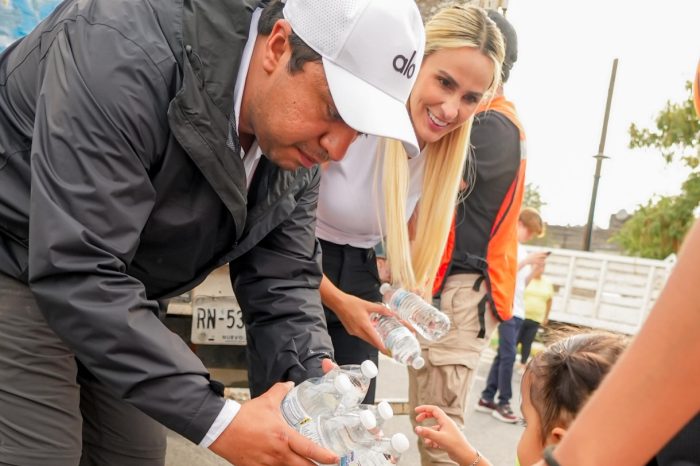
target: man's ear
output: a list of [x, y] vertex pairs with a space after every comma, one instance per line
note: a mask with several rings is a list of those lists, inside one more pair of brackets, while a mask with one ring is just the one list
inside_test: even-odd
[[274, 25], [269, 35], [266, 39], [263, 60], [263, 67], [266, 72], [271, 73], [280, 65], [287, 66], [287, 59], [284, 58], [285, 54], [289, 48], [289, 37], [292, 32], [290, 24], [285, 19], [279, 19]]

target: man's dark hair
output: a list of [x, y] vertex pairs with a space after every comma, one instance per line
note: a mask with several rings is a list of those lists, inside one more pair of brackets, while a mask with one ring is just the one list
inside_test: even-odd
[[487, 10], [488, 17], [496, 24], [502, 35], [505, 43], [505, 52], [506, 52], [502, 68], [502, 82], [504, 83], [508, 81], [509, 75], [512, 68], [518, 57], [517, 33], [512, 25], [505, 17], [495, 10]]
[[[321, 55], [308, 46], [303, 40], [293, 32], [289, 36], [289, 40], [291, 51], [291, 57], [288, 65], [288, 69], [291, 74], [301, 71], [307, 62], [321, 62]], [[270, 34], [275, 23], [280, 19], [284, 19], [282, 11], [285, 4], [280, 0], [273, 0], [263, 9], [258, 25], [258, 34], [266, 36]]]

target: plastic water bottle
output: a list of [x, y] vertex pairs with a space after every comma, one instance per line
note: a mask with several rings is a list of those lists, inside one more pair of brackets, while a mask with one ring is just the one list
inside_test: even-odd
[[373, 313], [370, 318], [376, 330], [379, 334], [384, 344], [390, 352], [393, 359], [405, 365], [411, 365], [414, 369], [419, 369], [423, 367], [425, 362], [421, 355], [421, 349], [418, 341], [411, 331], [402, 324], [394, 317]]
[[378, 373], [378, 369], [375, 363], [370, 360], [365, 360], [359, 365], [342, 365], [334, 369], [325, 375], [326, 380], [332, 381], [338, 374], [345, 374], [350, 380], [355, 390], [346, 394], [341, 401], [338, 412], [355, 407], [364, 399], [368, 391], [372, 379], [376, 377]]
[[[363, 464], [362, 459], [370, 464], [375, 464], [369, 461], [382, 460], [383, 462], [377, 464], [387, 464], [386, 459], [390, 456], [395, 456], [408, 449], [408, 439], [402, 434], [396, 434], [389, 439], [375, 433], [377, 429], [377, 420], [370, 410], [357, 411], [334, 416], [321, 416], [318, 421], [320, 442], [322, 446], [332, 451], [340, 456], [340, 465], [358, 465]], [[386, 452], [389, 456], [384, 456]]]
[[359, 451], [370, 448], [382, 439], [371, 432], [376, 429], [377, 423], [375, 416], [368, 409], [336, 415], [328, 415], [322, 416], [318, 419], [320, 444], [350, 462]]
[[383, 296], [386, 304], [403, 319], [411, 323], [411, 324], [421, 336], [430, 341], [436, 341], [446, 335], [450, 328], [450, 322], [448, 316], [430, 304], [426, 302], [419, 296], [402, 288], [393, 288], [389, 283], [384, 283], [380, 288], [380, 292]]
[[375, 416], [377, 423], [376, 429], [377, 433], [381, 433], [381, 429], [385, 422], [392, 418], [394, 414], [393, 409], [390, 403], [386, 401], [381, 401], [377, 405], [361, 404], [355, 409], [360, 410], [366, 410], [371, 412]]
[[346, 412], [346, 414], [353, 415], [362, 415], [361, 413], [366, 411], [372, 414], [375, 419], [375, 427], [368, 427], [368, 431], [373, 434], [377, 438], [382, 438], [384, 435], [382, 428], [386, 421], [392, 418], [394, 413], [390, 404], [386, 401], [382, 401], [376, 405], [365, 404], [361, 404]]
[[404, 434], [398, 433], [388, 438], [384, 438], [377, 442], [367, 450], [362, 450], [356, 457], [354, 465], [361, 466], [383, 466], [397, 464], [402, 456], [409, 448], [409, 440]]
[[356, 390], [347, 374], [339, 373], [329, 377], [325, 376], [309, 379], [291, 389], [282, 401], [280, 408], [283, 416], [287, 423], [308, 438], [317, 443], [320, 443], [317, 420], [322, 415], [335, 413], [345, 398], [356, 396], [354, 393]]

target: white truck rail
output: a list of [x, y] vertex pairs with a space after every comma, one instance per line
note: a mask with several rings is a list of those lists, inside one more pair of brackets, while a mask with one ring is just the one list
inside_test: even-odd
[[674, 263], [670, 260], [662, 261], [572, 250], [526, 246], [528, 251], [548, 250], [552, 252], [546, 261], [544, 276], [554, 284], [555, 292], [550, 319], [557, 321], [629, 334], [636, 334], [652, 308], [665, 284]]
[[[636, 334], [658, 297], [673, 266], [673, 261], [667, 260], [663, 261], [573, 250], [525, 246], [528, 251], [546, 250], [551, 252], [547, 259], [544, 275], [554, 284], [555, 292], [550, 320], [629, 334]], [[225, 266], [216, 270], [201, 284], [191, 292], [173, 300], [168, 309], [169, 314], [192, 315], [191, 341], [195, 344], [214, 345], [246, 345], [246, 340], [241, 311], [232, 291], [228, 275], [228, 268]]]

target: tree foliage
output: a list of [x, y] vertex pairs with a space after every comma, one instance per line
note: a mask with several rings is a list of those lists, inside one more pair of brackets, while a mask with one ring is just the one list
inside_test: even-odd
[[691, 173], [689, 178], [684, 182], [682, 193], [676, 196], [665, 196], [650, 200], [644, 205], [639, 208], [611, 240], [620, 245], [627, 254], [644, 257], [659, 259], [664, 259], [669, 255], [677, 252], [685, 236], [694, 220], [693, 212], [700, 202], [700, 173]]
[[694, 169], [700, 165], [700, 123], [694, 109], [691, 83], [687, 81], [686, 86], [688, 93], [688, 98], [680, 103], [667, 102], [666, 106], [658, 115], [656, 119], [656, 130], [638, 128], [635, 124], [631, 124], [629, 131], [630, 137], [629, 148], [643, 148], [647, 147], [659, 149], [663, 157], [669, 163], [679, 159], [688, 166]]
[[525, 184], [525, 190], [523, 200], [523, 207], [531, 207], [537, 210], [537, 211], [541, 211], [541, 207], [547, 204], [542, 199], [539, 186], [530, 183]]
[[666, 106], [657, 116], [655, 130], [641, 129], [632, 123], [629, 130], [631, 148], [657, 148], [667, 163], [681, 162], [694, 170], [683, 184], [681, 194], [674, 196], [663, 196], [652, 199], [638, 209], [611, 240], [620, 245], [627, 254], [652, 258], [662, 259], [677, 251], [694, 220], [694, 211], [700, 203], [700, 123], [694, 109], [691, 84], [687, 82], [688, 98], [680, 103], [667, 102]]

